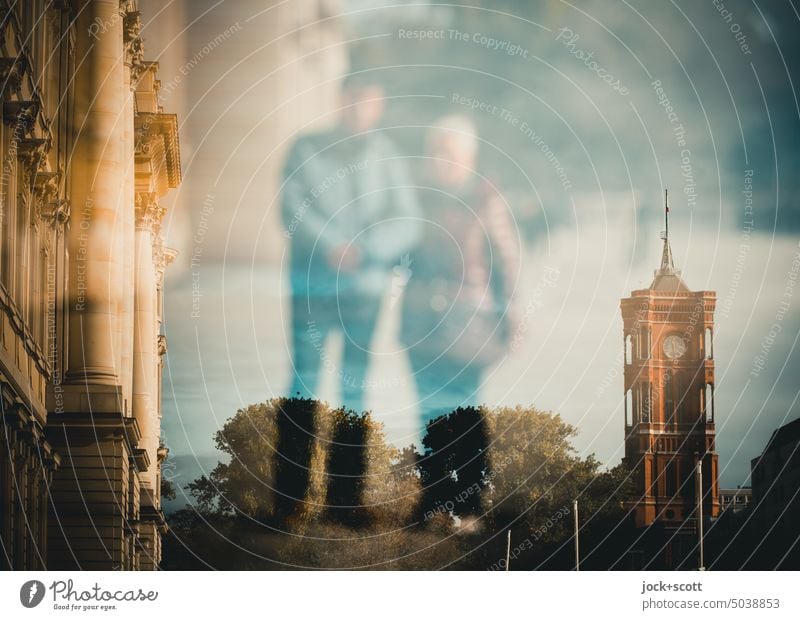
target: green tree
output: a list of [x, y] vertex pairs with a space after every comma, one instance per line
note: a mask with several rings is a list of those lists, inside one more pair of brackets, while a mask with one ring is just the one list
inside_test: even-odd
[[457, 517], [469, 517], [469, 521], [460, 520], [465, 536], [471, 537], [472, 557], [461, 561], [471, 567], [486, 567], [505, 557], [506, 531], [511, 528], [514, 541], [529, 541], [517, 565], [527, 567], [569, 568], [571, 564], [572, 501], [579, 500], [582, 523], [582, 542], [589, 553], [594, 547], [616, 543], [615, 528], [628, 533], [629, 526], [617, 527], [627, 516], [622, 502], [631, 494], [628, 471], [621, 466], [609, 471], [602, 471], [601, 464], [593, 455], [583, 458], [578, 455], [571, 442], [577, 432], [576, 428], [564, 422], [558, 415], [531, 407], [459, 410], [430, 422], [425, 442], [426, 452], [418, 461], [426, 494], [424, 515], [441, 514], [444, 507]]
[[593, 456], [581, 458], [570, 443], [577, 431], [557, 415], [532, 408], [459, 409], [428, 424], [423, 455], [410, 448], [399, 450], [386, 443], [381, 426], [369, 416], [307, 400], [276, 399], [242, 409], [216, 434], [216, 444], [230, 459], [187, 486], [195, 504], [169, 516], [171, 531], [165, 541], [164, 568], [270, 569], [274, 568], [487, 569], [505, 557], [505, 532], [510, 528], [516, 545], [530, 540], [515, 550], [514, 568], [572, 568], [571, 500], [578, 498], [581, 508], [581, 543], [587, 567], [606, 568], [627, 548], [629, 531], [621, 501], [629, 495], [628, 472], [621, 466], [605, 472]]

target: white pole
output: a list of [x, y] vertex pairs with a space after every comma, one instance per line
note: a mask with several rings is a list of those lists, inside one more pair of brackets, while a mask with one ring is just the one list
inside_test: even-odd
[[703, 530], [703, 506], [702, 502], [703, 498], [702, 477], [702, 460], [698, 460], [696, 471], [697, 525], [698, 544], [699, 548], [698, 569], [702, 571], [705, 570], [704, 565]]
[[507, 535], [507, 545], [506, 566], [504, 570], [509, 571], [510, 558], [511, 538], [511, 531], [509, 528]]
[[579, 571], [580, 556], [579, 551], [579, 539], [578, 534], [579, 530], [578, 507], [578, 501], [573, 499], [574, 526], [575, 554], [575, 570]]

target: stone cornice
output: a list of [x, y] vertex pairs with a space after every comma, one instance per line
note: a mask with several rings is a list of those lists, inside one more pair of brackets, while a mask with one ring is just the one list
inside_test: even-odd
[[74, 437], [79, 434], [94, 442], [99, 438], [110, 436], [119, 436], [125, 438], [131, 447], [131, 452], [141, 439], [142, 435], [137, 422], [133, 417], [127, 417], [118, 412], [98, 412], [66, 412], [51, 414], [48, 418], [47, 429], [48, 439], [54, 444], [59, 445], [68, 433]]
[[[157, 62], [144, 61], [141, 76], [136, 84], [135, 97], [137, 113], [134, 118], [135, 186], [137, 192], [152, 193], [159, 198], [179, 185], [182, 177], [177, 115], [164, 113], [158, 101], [159, 86]], [[161, 243], [160, 238], [153, 241], [154, 262], [158, 267], [164, 260], [163, 251], [157, 247]], [[159, 223], [163, 215], [162, 211], [157, 219]], [[151, 229], [157, 233], [159, 229], [155, 226]]]
[[138, 113], [135, 120], [135, 150], [137, 163], [150, 163], [151, 169], [156, 178], [152, 179], [153, 185], [161, 194], [166, 193], [168, 189], [177, 187], [181, 181], [181, 173], [180, 152], [177, 117], [173, 114], [157, 113]]
[[131, 456], [131, 460], [135, 463], [136, 469], [140, 472], [144, 472], [148, 470], [150, 465], [150, 459], [146, 449], [140, 448], [135, 448]]

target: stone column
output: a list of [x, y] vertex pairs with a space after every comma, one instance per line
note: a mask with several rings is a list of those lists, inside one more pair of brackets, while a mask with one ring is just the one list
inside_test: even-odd
[[125, 114], [123, 133], [123, 151], [125, 158], [124, 174], [125, 178], [123, 203], [124, 209], [124, 269], [123, 278], [124, 282], [121, 339], [121, 356], [122, 390], [124, 400], [132, 407], [133, 344], [134, 282], [135, 240], [135, 182], [134, 95], [137, 83], [142, 70], [144, 55], [141, 36], [141, 21], [139, 12], [130, 10], [131, 6], [126, 6], [123, 27], [125, 54], [124, 82]]
[[[124, 192], [122, 156], [124, 116], [122, 22], [119, 0], [78, 0], [76, 23], [76, 69], [74, 87], [75, 98], [73, 124], [74, 148], [71, 159], [72, 217], [69, 236], [70, 268], [68, 381], [81, 384], [120, 385], [119, 352], [114, 350], [122, 302], [123, 242], [121, 238]], [[103, 24], [103, 31], [97, 31], [97, 24]]]
[[48, 568], [66, 570], [78, 568], [123, 569], [128, 567], [124, 546], [129, 480], [133, 474], [128, 461], [141, 434], [133, 419], [124, 416], [122, 361], [124, 290], [124, 258], [125, 206], [125, 174], [124, 131], [126, 120], [126, 86], [124, 78], [123, 18], [125, 13], [118, 0], [74, 0], [71, 27], [75, 41], [74, 104], [68, 124], [74, 144], [68, 156], [70, 215], [66, 244], [69, 252], [69, 288], [64, 310], [68, 316], [67, 369], [63, 391], [63, 412], [48, 417], [48, 437], [63, 458], [62, 467], [54, 474], [51, 486]]
[[157, 464], [160, 429], [158, 419], [157, 386], [155, 382], [158, 362], [156, 300], [157, 275], [154, 260], [154, 236], [163, 214], [155, 192], [136, 192], [135, 273], [134, 328], [133, 343], [133, 386], [132, 395], [133, 413], [141, 431], [142, 439], [139, 445], [147, 451], [150, 466], [142, 476], [143, 486], [153, 494], [157, 487]]

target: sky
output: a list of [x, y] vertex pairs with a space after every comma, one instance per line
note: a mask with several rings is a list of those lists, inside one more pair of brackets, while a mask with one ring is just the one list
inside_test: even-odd
[[[181, 256], [167, 274], [164, 329], [169, 347], [162, 387], [164, 438], [171, 451], [164, 473], [182, 485], [206, 471], [221, 457], [213, 448], [213, 434], [238, 408], [286, 393], [289, 381], [287, 249], [278, 218], [279, 173], [287, 149], [296, 133], [330, 126], [338, 108], [337, 83], [349, 71], [378, 71], [389, 96], [384, 124], [401, 151], [412, 159], [421, 153], [425, 126], [442, 113], [469, 114], [482, 136], [480, 170], [497, 177], [515, 213], [525, 255], [517, 292], [529, 306], [524, 340], [487, 374], [481, 396], [491, 404], [529, 404], [556, 412], [580, 429], [574, 445], [611, 466], [622, 458], [621, 298], [649, 283], [660, 256], [664, 188], [670, 190], [670, 233], [675, 262], [691, 290], [715, 290], [718, 298], [715, 339], [717, 447], [722, 487], [746, 484], [750, 460], [758, 455], [775, 427], [798, 417], [800, 289], [796, 283], [800, 264], [800, 108], [795, 87], [800, 59], [797, 2], [639, 1], [433, 3], [201, 0], [166, 2], [140, 0], [147, 57], [160, 60], [163, 107], [179, 116], [184, 177], [182, 187], [167, 199], [166, 236]], [[366, 403], [384, 424], [388, 438], [399, 445], [418, 441], [415, 399], [405, 354], [397, 342], [397, 308], [386, 302], [373, 347], [372, 384]], [[335, 375], [325, 376], [319, 397], [336, 403]], [[555, 269], [555, 283], [544, 278]]]

